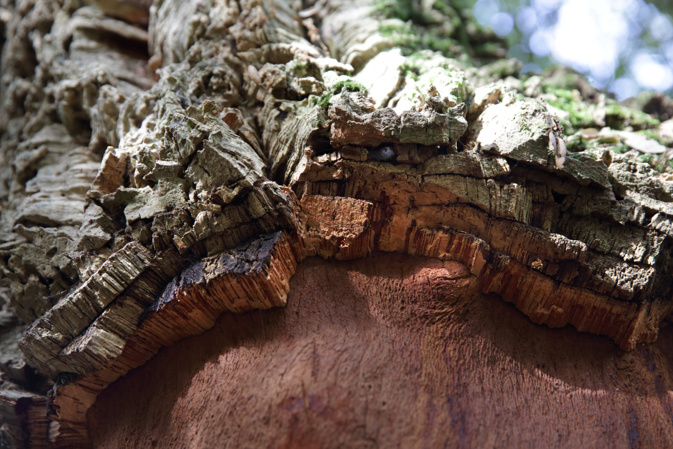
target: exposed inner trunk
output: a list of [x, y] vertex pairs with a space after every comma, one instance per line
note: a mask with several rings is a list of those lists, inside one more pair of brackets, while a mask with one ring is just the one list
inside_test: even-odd
[[347, 447], [588, 447], [607, 448], [664, 447], [671, 439], [673, 335], [666, 329], [657, 343], [625, 354], [606, 338], [582, 334], [571, 328], [553, 330], [533, 324], [510, 305], [493, 296], [479, 294], [475, 279], [460, 263], [380, 253], [372, 257], [350, 262], [328, 262], [312, 258], [300, 264], [291, 284], [286, 308], [221, 316], [214, 328], [161, 351], [154, 359], [109, 387], [89, 411], [89, 432], [97, 448], [174, 447], [307, 447], [324, 448]]

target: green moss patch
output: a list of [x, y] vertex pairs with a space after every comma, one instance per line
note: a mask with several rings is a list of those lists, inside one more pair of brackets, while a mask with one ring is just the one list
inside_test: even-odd
[[605, 111], [605, 120], [606, 126], [615, 129], [623, 129], [630, 126], [635, 130], [640, 130], [654, 127], [659, 125], [661, 122], [648, 114], [641, 111], [624, 106], [614, 102], [607, 105]]

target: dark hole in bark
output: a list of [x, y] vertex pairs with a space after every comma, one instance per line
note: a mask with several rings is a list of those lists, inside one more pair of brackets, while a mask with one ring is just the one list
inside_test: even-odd
[[322, 155], [331, 153], [335, 151], [331, 145], [329, 137], [325, 135], [316, 135], [311, 139], [310, 147], [313, 152], [314, 157]]
[[396, 159], [396, 155], [391, 144], [384, 144], [369, 150], [369, 158], [375, 161], [384, 162], [394, 162]]
[[149, 60], [149, 51], [146, 42], [131, 39], [109, 32], [97, 30], [86, 30], [85, 32], [90, 39], [100, 42], [109, 47], [113, 51], [126, 55], [135, 59], [140, 59]]
[[552, 194], [555, 202], [559, 204], [562, 204], [565, 199], [568, 196], [555, 191], [552, 191]]

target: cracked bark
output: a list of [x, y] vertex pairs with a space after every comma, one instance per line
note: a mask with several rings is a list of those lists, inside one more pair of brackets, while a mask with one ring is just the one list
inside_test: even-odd
[[[424, 11], [426, 22], [413, 25], [420, 41], [441, 29], [444, 38], [470, 57], [453, 59], [435, 52], [409, 52], [397, 35], [409, 24], [387, 16], [386, 5], [327, 0], [315, 5], [281, 1], [265, 2], [104, 0], [73, 2], [35, 0], [3, 5], [8, 14], [2, 65], [2, 147], [0, 245], [2, 276], [2, 331], [6, 338], [0, 390], [1, 437], [11, 446], [71, 447], [92, 445], [89, 429], [114, 429], [98, 405], [87, 425], [87, 413], [110, 384], [151, 360], [163, 348], [214, 327], [220, 316], [285, 306], [293, 291], [307, 288], [292, 277], [314, 255], [330, 261], [371, 260], [386, 266], [382, 254], [404, 254], [442, 292], [439, 296], [411, 282], [422, 294], [408, 292], [378, 308], [373, 291], [358, 291], [380, 319], [402, 333], [425, 333], [417, 322], [433, 324], [426, 343], [437, 358], [422, 359], [437, 366], [420, 381], [419, 388], [440, 389], [441, 354], [456, 354], [437, 343], [458, 332], [457, 318], [473, 310], [467, 322], [478, 323], [485, 310], [465, 305], [495, 297], [512, 304], [533, 323], [607, 336], [625, 352], [654, 341], [672, 313], [673, 181], [638, 159], [637, 150], [624, 152], [610, 141], [633, 132], [602, 130], [606, 144], [583, 151], [576, 145], [560, 165], [550, 150], [550, 122], [558, 125], [564, 114], [545, 102], [534, 82], [506, 78], [517, 64], [503, 59], [499, 39], [471, 23], [468, 13], [456, 7]], [[522, 444], [504, 428], [485, 439], [440, 431], [451, 411], [441, 410], [414, 444], [458, 441], [472, 447], [494, 446], [499, 433], [511, 445]], [[633, 113], [617, 120], [606, 112], [604, 99], [576, 76], [568, 75], [593, 112], [593, 123], [637, 128]], [[591, 343], [598, 353], [632, 361], [634, 374], [648, 365], [647, 357], [665, 359], [665, 345], [644, 347], [643, 360]], [[660, 444], [673, 441], [672, 429], [637, 426], [638, 441]], [[375, 284], [382, 294], [409, 287], [407, 278], [372, 272], [402, 284]], [[414, 297], [412, 318], [399, 318], [391, 308]], [[554, 352], [526, 359], [526, 364], [554, 363]], [[615, 447], [634, 440], [628, 432], [604, 446]], [[537, 444], [550, 445], [549, 437], [523, 433]], [[287, 446], [300, 444], [306, 436], [289, 434]], [[346, 344], [364, 367], [365, 354]], [[121, 441], [102, 438], [95, 445], [119, 445]], [[630, 395], [648, 379], [628, 383]], [[588, 334], [578, 334], [573, 342], [594, 341]], [[163, 445], [188, 444], [175, 436]], [[485, 393], [472, 399], [487, 403], [493, 398]], [[667, 396], [661, 400], [663, 411], [673, 406]], [[598, 387], [620, 389], [608, 379]], [[548, 404], [559, 399], [544, 388]], [[534, 339], [542, 327], [525, 330]], [[671, 390], [667, 379], [656, 392]], [[385, 435], [386, 422], [373, 423]], [[480, 407], [460, 409], [463, 417]], [[325, 347], [325, 357], [341, 357]], [[523, 363], [513, 349], [509, 359]], [[559, 348], [559, 359], [573, 359]], [[517, 376], [505, 371], [504, 383]], [[390, 402], [403, 399], [382, 393]], [[590, 376], [596, 366], [584, 364]]]

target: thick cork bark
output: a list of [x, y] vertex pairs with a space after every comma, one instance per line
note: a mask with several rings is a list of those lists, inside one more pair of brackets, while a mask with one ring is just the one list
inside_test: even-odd
[[[121, 0], [63, 1], [31, 0], [3, 6], [6, 34], [2, 63], [0, 199], [1, 330], [8, 337], [1, 352], [0, 414], [5, 420], [0, 436], [17, 447], [145, 446], [150, 438], [162, 447], [190, 445], [189, 433], [142, 433], [155, 416], [129, 406], [129, 415], [105, 389], [132, 370], [149, 363], [135, 378], [151, 375], [175, 350], [150, 361], [160, 350], [224, 324], [269, 316], [284, 323], [267, 335], [251, 324], [260, 352], [272, 351], [268, 373], [234, 349], [225, 376], [234, 376], [244, 392], [256, 376], [272, 379], [296, 347], [276, 355], [277, 340], [315, 331], [314, 350], [335, 372], [310, 381], [314, 396], [274, 392], [268, 402], [256, 402], [235, 419], [248, 428], [267, 408], [286, 403], [286, 417], [270, 423], [258, 443], [278, 447], [303, 445], [313, 432], [327, 432], [320, 447], [366, 445], [417, 447], [459, 442], [467, 447], [500, 447], [499, 431], [525, 419], [528, 431], [503, 433], [505, 446], [552, 445], [552, 418], [519, 410], [511, 424], [492, 417], [474, 425], [458, 424], [493, 402], [489, 413], [505, 414], [514, 394], [496, 402], [494, 384], [520, 382], [519, 369], [527, 370], [522, 396], [552, 410], [559, 395], [549, 386], [564, 376], [581, 380], [562, 383], [567, 395], [580, 388], [580, 404], [559, 428], [564, 436], [594, 410], [585, 391], [608, 389], [606, 426], [630, 419], [616, 411], [642, 387], [654, 396], [668, 390], [668, 379], [654, 392], [647, 388], [650, 358], [667, 360], [663, 344], [642, 349], [642, 357], [624, 352], [654, 341], [673, 312], [673, 181], [639, 159], [638, 127], [663, 134], [666, 127], [638, 110], [616, 115], [603, 96], [572, 75], [576, 104], [590, 111], [593, 126], [604, 125], [599, 146], [582, 148], [580, 132], [569, 138], [563, 129], [578, 122], [547, 102], [543, 79], [515, 80], [516, 62], [503, 59], [503, 43], [471, 20], [470, 11], [442, 3], [433, 10], [417, 4], [420, 16], [394, 17], [394, 4], [325, 0], [311, 5], [285, 1]], [[559, 359], [572, 366], [572, 352], [551, 343], [556, 334], [632, 365], [632, 382], [588, 381], [600, 368], [590, 362], [576, 364], [576, 375], [545, 367]], [[491, 322], [493, 341], [504, 329], [486, 309], [495, 303], [510, 322], [527, 328], [523, 339], [543, 339], [543, 355], [530, 355], [530, 340], [500, 358], [496, 343], [483, 346], [458, 324], [464, 319], [481, 329]], [[356, 326], [358, 333], [335, 340], [336, 328], [324, 329], [332, 301], [341, 301], [340, 284], [328, 277], [344, 275], [344, 267], [353, 267], [355, 288], [338, 308], [344, 330]], [[604, 447], [672, 441], [668, 426], [634, 424], [637, 436], [615, 434]], [[501, 378], [461, 397], [456, 372], [469, 384], [493, 372], [472, 366], [447, 374], [453, 364], [487, 363], [496, 356]], [[329, 403], [327, 383], [336, 382], [339, 395], [367, 387], [388, 388], [387, 379], [396, 386], [370, 406], [366, 395]], [[369, 385], [340, 373], [356, 358], [363, 373], [402, 369]], [[208, 447], [236, 430], [194, 417]], [[133, 375], [113, 387], [127, 401], [134, 401]], [[227, 359], [227, 349], [239, 336], [229, 332], [212, 354]], [[332, 424], [310, 427], [310, 413], [332, 412]], [[357, 433], [361, 425], [373, 431], [343, 441], [326, 431]], [[176, 375], [183, 381], [207, 361], [198, 359]], [[366, 408], [362, 418], [345, 418], [350, 406]], [[364, 343], [383, 348], [370, 364]], [[142, 402], [166, 414], [172, 407], [148, 399]], [[294, 299], [293, 312], [268, 311]], [[588, 429], [577, 444], [599, 441]], [[209, 381], [220, 388], [226, 381], [209, 371]], [[645, 413], [647, 401], [636, 401], [633, 414]], [[220, 399], [230, 405], [243, 398], [234, 393]], [[303, 367], [293, 374], [292, 385], [309, 372]], [[518, 339], [508, 333], [503, 343], [515, 348]], [[208, 390], [196, 402], [211, 408]], [[324, 281], [308, 272], [313, 268], [326, 272]], [[362, 321], [364, 303], [375, 321]], [[124, 444], [118, 435], [125, 428], [133, 429]], [[266, 440], [275, 432], [287, 432], [285, 439]], [[669, 396], [659, 398], [664, 409], [671, 408]], [[575, 330], [552, 331], [531, 323]], [[392, 343], [375, 334], [386, 328]], [[460, 396], [456, 409], [445, 404]], [[444, 403], [431, 401], [440, 390]], [[418, 271], [432, 289], [413, 276]]]

